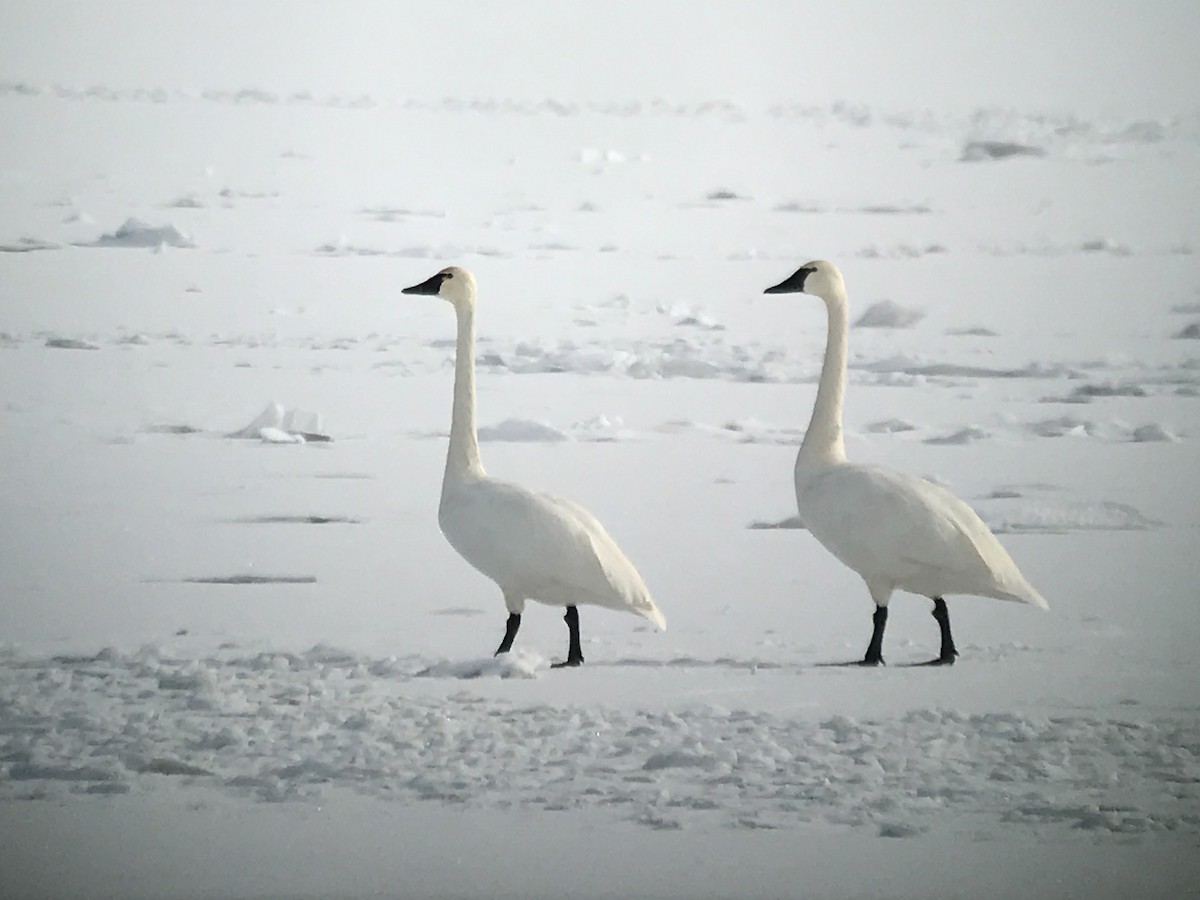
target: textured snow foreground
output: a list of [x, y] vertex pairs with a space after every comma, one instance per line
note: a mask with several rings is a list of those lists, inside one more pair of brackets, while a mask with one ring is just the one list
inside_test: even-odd
[[[800, 718], [681, 702], [661, 711], [517, 703], [460, 691], [434, 697], [413, 696], [411, 680], [440, 674], [418, 660], [374, 659], [318, 648], [306, 653], [240, 655], [232, 650], [200, 659], [174, 660], [150, 651], [40, 660], [4, 659], [3, 707], [7, 799], [55, 798], [75, 786], [87, 794], [111, 795], [150, 788], [155, 774], [272, 801], [317, 800], [329, 789], [352, 788], [370, 796], [434, 801], [473, 808], [566, 810], [597, 808], [654, 829], [714, 824], [733, 828], [792, 828], [813, 823], [866, 828], [886, 837], [916, 836], [950, 815], [985, 814], [1006, 825], [1062, 824], [1078, 829], [1136, 835], [1162, 831], [1200, 837], [1200, 723], [1188, 720], [916, 710], [885, 718]], [[477, 672], [532, 678], [540, 662], [522, 657], [475, 666]]]
[[[1200, 118], [1137, 103], [1121, 115], [1047, 101], [1041, 82], [986, 109], [969, 77], [902, 78], [863, 68], [861, 86], [922, 98], [958, 84], [967, 103], [911, 109], [763, 91], [854, 75], [842, 47], [822, 65], [810, 18], [773, 3], [691, 21], [713, 40], [594, 4], [590, 28], [484, 23], [483, 31], [533, 43], [447, 68], [438, 58], [381, 81], [396, 56], [444, 47], [441, 15], [406, 7], [404, 23], [300, 9], [282, 69], [249, 71], [280, 19], [264, 5], [143, 5], [135, 18], [111, 4], [74, 10], [80, 24], [0, 32], [0, 365], [0, 896], [43, 897], [1111, 897], [1188, 895], [1200, 881], [1200, 559], [1196, 440], [1200, 430]], [[846, 442], [850, 458], [919, 473], [966, 499], [997, 534], [1051, 609], [950, 597], [960, 661], [944, 671], [907, 665], [935, 655], [938, 631], [926, 599], [894, 597], [880, 670], [827, 665], [861, 658], [872, 626], [864, 585], [798, 526], [791, 471], [812, 403], [827, 323], [817, 300], [760, 293], [818, 255], [840, 265], [852, 296]], [[478, 277], [479, 426], [488, 473], [572, 498], [596, 514], [642, 573], [671, 627], [583, 607], [584, 667], [551, 672], [568, 645], [560, 611], [530, 603], [512, 655], [491, 658], [506, 621], [501, 595], [446, 545], [435, 519], [450, 415], [454, 323], [444, 304], [399, 291], [451, 263]], [[1146, 73], [1174, 71], [1143, 37], [1186, 35], [1181, 7], [1164, 28], [1149, 8], [1114, 24], [1117, 54], [1051, 29], [1050, 71], [1067, 76], [1067, 55], [1142, 60]], [[567, 65], [517, 86], [504, 60], [527, 64], [564, 41], [568, 56], [602, 49], [581, 96], [554, 96]], [[890, 49], [930, 35], [929, 60], [969, 47], [974, 18], [896, 37], [870, 3], [859, 8]], [[1020, 70], [991, 80], [1016, 92], [1045, 4], [1027, 4]], [[1121, 96], [1167, 96], [1121, 73]], [[295, 69], [303, 37], [323, 78]], [[618, 29], [622, 66], [596, 34]], [[826, 34], [847, 35], [841, 4]]]

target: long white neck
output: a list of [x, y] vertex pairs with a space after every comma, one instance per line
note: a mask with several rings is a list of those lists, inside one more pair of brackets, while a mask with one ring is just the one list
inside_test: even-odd
[[485, 474], [481, 461], [476, 429], [475, 348], [474, 306], [467, 303], [455, 303], [457, 331], [452, 419], [446, 465], [443, 484], [467, 476], [481, 476]]
[[828, 315], [828, 329], [826, 349], [815, 402], [811, 418], [797, 458], [796, 469], [817, 468], [846, 461], [842, 430], [843, 400], [847, 377], [848, 335], [848, 307], [845, 293], [840, 291], [824, 299]]

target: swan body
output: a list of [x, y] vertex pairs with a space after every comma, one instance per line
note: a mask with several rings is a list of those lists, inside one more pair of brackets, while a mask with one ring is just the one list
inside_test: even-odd
[[598, 520], [575, 502], [488, 477], [481, 465], [475, 421], [475, 358], [474, 319], [476, 292], [474, 277], [464, 269], [451, 266], [421, 284], [403, 289], [403, 293], [439, 296], [453, 304], [457, 319], [455, 379], [451, 430], [439, 509], [439, 526], [450, 544], [468, 563], [500, 586], [509, 614], [505, 636], [496, 654], [510, 651], [527, 600], [565, 607], [569, 634], [568, 659], [560, 665], [576, 666], [583, 663], [579, 637], [577, 604], [588, 604], [634, 613], [665, 630], [666, 624], [639, 573]]
[[970, 506], [948, 491], [919, 477], [877, 466], [852, 464], [846, 458], [842, 433], [842, 412], [846, 381], [848, 305], [842, 274], [829, 262], [819, 260], [806, 264], [784, 282], [767, 289], [766, 293], [808, 293], [825, 301], [830, 329], [812, 417], [797, 457], [794, 476], [797, 504], [801, 520], [817, 540], [839, 560], [862, 577], [876, 606], [872, 638], [862, 664], [882, 664], [882, 641], [890, 597], [897, 588], [933, 599], [935, 616], [941, 629], [942, 647], [935, 664], [951, 664], [956, 656], [944, 595], [971, 594], [1048, 608], [1046, 601], [1025, 579], [1010, 556]]

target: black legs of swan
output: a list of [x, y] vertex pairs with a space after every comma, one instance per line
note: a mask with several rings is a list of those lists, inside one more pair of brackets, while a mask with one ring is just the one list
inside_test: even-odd
[[958, 654], [951, 633], [948, 609], [942, 597], [933, 598], [934, 607], [932, 614], [939, 625], [941, 640], [939, 657], [929, 661], [926, 665], [951, 665], [955, 662], [955, 658]]
[[888, 611], [887, 607], [878, 606], [873, 615], [873, 633], [865, 655], [859, 665], [868, 666], [876, 666], [884, 663], [882, 655], [882, 642], [888, 616]]
[[[953, 665], [958, 654], [951, 633], [948, 608], [942, 597], [933, 598], [934, 606], [932, 613], [940, 628], [940, 652], [938, 657], [920, 665]], [[858, 665], [865, 666], [876, 666], [884, 663], [882, 652], [882, 642], [888, 616], [888, 607], [877, 607], [873, 615], [873, 633], [865, 655]]]
[[580, 666], [584, 661], [581, 649], [578, 612], [576, 606], [567, 606], [564, 618], [569, 630], [569, 644], [568, 657], [564, 662], [552, 664], [551, 668], [574, 667]]
[[506, 627], [506, 631], [501, 643], [494, 655], [496, 656], [510, 651], [514, 640], [520, 626], [521, 616], [515, 613], [510, 613], [507, 620]]
[[[569, 647], [567, 660], [563, 662], [552, 664], [551, 668], [572, 667], [580, 666], [584, 661], [581, 649], [578, 612], [576, 606], [567, 606], [564, 618], [569, 630]], [[521, 621], [521, 615], [511, 612], [507, 619], [505, 635], [494, 655], [498, 655], [509, 652], [519, 629]]]

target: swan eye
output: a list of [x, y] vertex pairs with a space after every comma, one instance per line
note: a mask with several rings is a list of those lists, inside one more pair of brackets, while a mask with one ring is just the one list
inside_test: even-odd
[[448, 280], [453, 278], [453, 273], [448, 272], [441, 273], [443, 280]]

